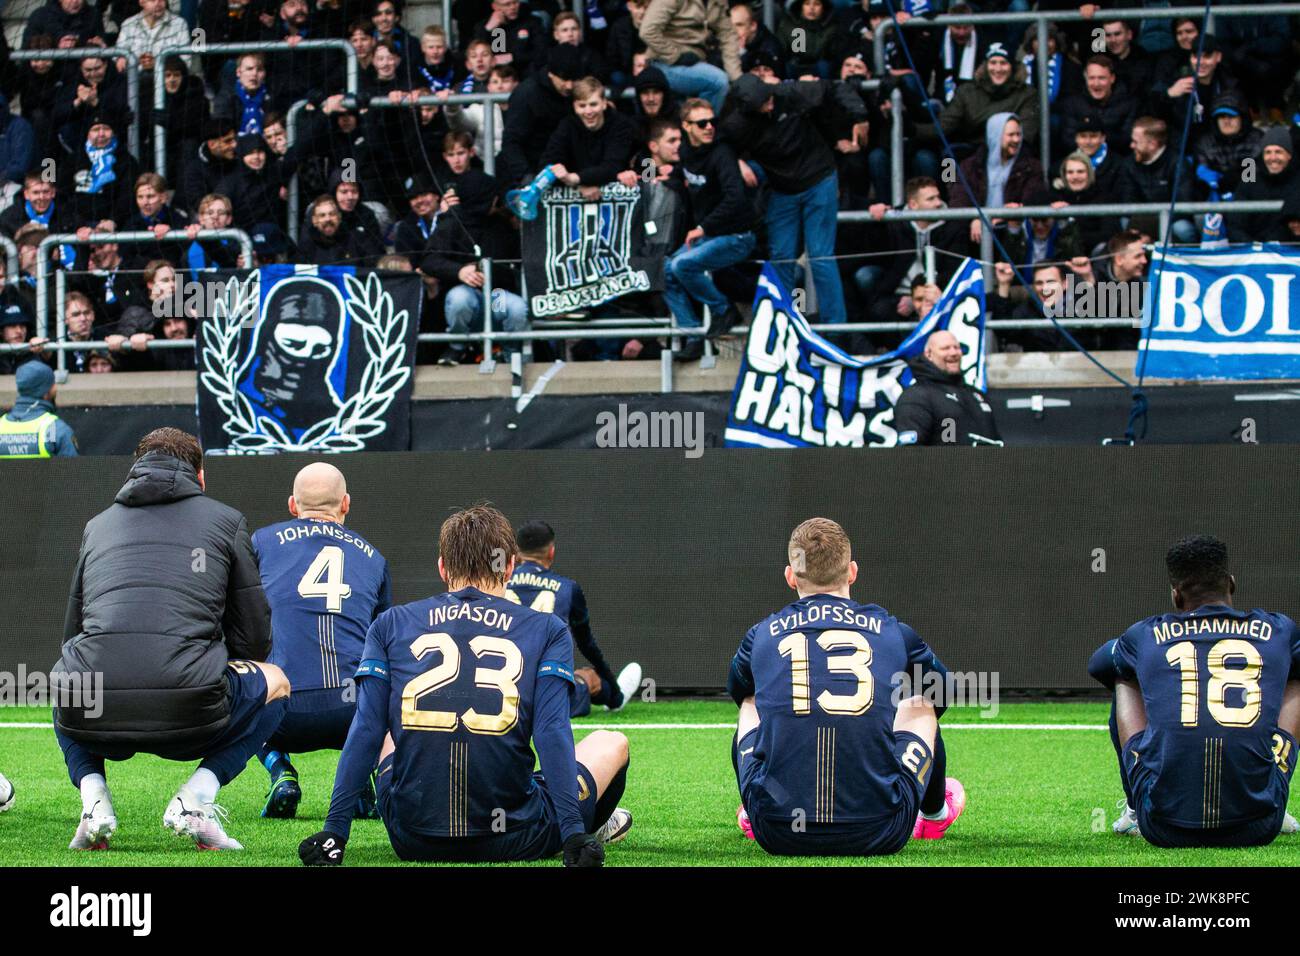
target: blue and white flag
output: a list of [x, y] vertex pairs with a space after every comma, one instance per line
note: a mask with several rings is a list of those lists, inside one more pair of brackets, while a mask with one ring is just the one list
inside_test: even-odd
[[410, 440], [409, 411], [415, 349], [423, 292], [419, 275], [364, 272], [350, 266], [273, 265], [215, 280], [212, 301], [188, 312], [197, 314], [198, 415], [202, 445], [207, 453], [232, 454], [408, 449]]
[[1150, 270], [1153, 288], [1146, 302], [1143, 321], [1149, 325], [1140, 347], [1139, 368], [1149, 377], [1195, 380], [1214, 379], [1275, 379], [1300, 378], [1300, 281], [1300, 251], [1273, 243], [1206, 249], [1154, 250]]
[[865, 359], [853, 357], [814, 332], [800, 313], [770, 264], [765, 264], [756, 291], [753, 316], [733, 395], [724, 437], [726, 446], [781, 448], [842, 446], [894, 446], [899, 442], [892, 424], [895, 403], [914, 377], [906, 362], [922, 354], [929, 334], [943, 329], [954, 333], [963, 349], [962, 369], [965, 383], [982, 390], [986, 387], [984, 339], [985, 302], [982, 271], [977, 261], [965, 259], [934, 307], [895, 351]]

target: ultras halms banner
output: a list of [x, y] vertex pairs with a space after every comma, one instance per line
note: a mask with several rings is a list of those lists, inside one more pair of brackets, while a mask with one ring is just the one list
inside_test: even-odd
[[662, 290], [665, 233], [669, 231], [663, 223], [671, 212], [647, 211], [649, 197], [640, 184], [629, 187], [616, 182], [602, 186], [599, 200], [585, 200], [576, 187], [551, 187], [541, 197], [537, 218], [523, 222], [522, 253], [529, 311], [534, 317], [545, 317], [597, 306], [627, 294]]
[[1153, 284], [1145, 303], [1144, 322], [1150, 324], [1140, 346], [1139, 363], [1145, 362], [1145, 376], [1182, 379], [1287, 379], [1300, 377], [1300, 281], [1300, 250], [1275, 244], [1257, 244], [1204, 249], [1154, 250], [1148, 274]]
[[216, 454], [404, 450], [410, 447], [410, 397], [423, 287], [418, 274], [363, 273], [350, 266], [283, 266], [238, 273], [223, 282], [196, 332], [197, 405], [201, 442], [206, 452]]
[[776, 448], [831, 446], [896, 446], [898, 436], [892, 425], [895, 404], [913, 377], [906, 363], [923, 352], [927, 336], [940, 329], [952, 332], [963, 347], [962, 373], [967, 384], [982, 390], [986, 388], [984, 338], [984, 287], [980, 263], [967, 258], [954, 275], [931, 311], [892, 353], [863, 359], [851, 356], [812, 330], [769, 264], [765, 262], [755, 295], [753, 317], [733, 394], [725, 434], [725, 445]]

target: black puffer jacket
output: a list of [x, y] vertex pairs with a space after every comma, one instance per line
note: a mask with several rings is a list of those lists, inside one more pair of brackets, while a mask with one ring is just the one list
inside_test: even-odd
[[[992, 409], [984, 393], [965, 384], [960, 373], [949, 375], [922, 356], [909, 363], [915, 381], [905, 390], [895, 406], [894, 427], [898, 434], [900, 444], [933, 445], [970, 445], [972, 434], [995, 440], [1000, 439]], [[952, 442], [945, 442], [945, 426], [948, 419], [953, 421]]]
[[201, 748], [223, 731], [230, 717], [225, 676], [229, 659], [266, 660], [271, 648], [270, 615], [245, 519], [239, 512], [204, 495], [193, 467], [168, 454], [150, 453], [136, 461], [112, 506], [87, 522], [69, 599], [62, 656], [53, 673], [103, 674], [102, 714], [91, 719], [80, 707], [55, 709], [56, 726], [74, 740], [89, 745], [172, 752]]

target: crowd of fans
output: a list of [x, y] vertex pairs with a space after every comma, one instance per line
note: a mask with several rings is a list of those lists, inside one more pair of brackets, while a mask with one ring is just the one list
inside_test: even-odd
[[[891, 199], [891, 91], [902, 94], [907, 209], [1161, 203], [1179, 199], [1282, 199], [1281, 213], [1174, 219], [1172, 240], [1288, 241], [1300, 236], [1300, 182], [1292, 136], [1300, 116], [1296, 34], [1288, 17], [1231, 17], [1231, 2], [1217, 2], [1213, 36], [1196, 19], [1107, 20], [1105, 4], [1039, 0], [1037, 10], [1081, 10], [1087, 19], [1052, 24], [1044, 52], [1033, 25], [927, 25], [925, 16], [1030, 10], [1027, 0], [895, 0], [899, 20], [920, 19], [887, 39], [885, 75], [874, 77], [872, 45], [889, 11], [883, 0], [789, 0], [772, 31], [744, 0], [588, 0], [581, 16], [551, 0], [452, 0], [453, 35], [436, 26], [408, 32], [401, 0], [102, 0], [49, 0], [25, 22], [23, 50], [117, 45], [135, 53], [142, 73], [139, 104], [129, 103], [123, 59], [9, 61], [0, 49], [0, 230], [19, 246], [19, 276], [5, 276], [0, 304], [4, 343], [29, 343], [29, 353], [0, 353], [0, 371], [9, 372], [33, 352], [53, 360], [35, 330], [36, 251], [47, 234], [147, 230], [166, 242], [60, 246], [52, 265], [66, 271], [66, 338], [108, 342], [106, 350], [69, 353], [73, 371], [193, 368], [191, 350], [148, 348], [149, 339], [192, 336], [196, 316], [164, 315], [154, 304], [210, 273], [274, 262], [413, 270], [424, 280], [423, 332], [482, 328], [482, 256], [492, 257], [495, 327], [524, 330], [530, 321], [520, 282], [520, 227], [505, 193], [529, 184], [564, 182], [592, 197], [616, 181], [675, 192], [682, 210], [664, 243], [665, 294], [621, 299], [588, 315], [665, 314], [697, 326], [707, 305], [713, 337], [741, 322], [762, 260], [771, 259], [788, 285], [802, 291], [805, 254], [811, 281], [806, 308], [814, 321], [911, 322], [926, 313], [963, 257], [979, 255], [982, 224], [977, 221], [883, 221]], [[987, 300], [992, 318], [1036, 318], [1087, 283], [1141, 283], [1156, 217], [991, 220], [1002, 249]], [[299, 44], [322, 37], [348, 40], [361, 67], [359, 103], [346, 101], [344, 57]], [[261, 41], [278, 45], [270, 54], [161, 56], [197, 38], [206, 43]], [[573, 358], [651, 356], [661, 342], [570, 342]], [[1003, 350], [1061, 348], [1053, 329], [999, 334]], [[255, 260], [246, 263], [235, 240], [197, 239], [198, 230], [234, 227], [253, 235]], [[845, 344], [861, 353], [891, 348], [903, 335], [893, 332], [849, 337]], [[1094, 347], [1133, 347], [1134, 329], [1081, 334]], [[476, 353], [454, 345], [422, 351], [421, 360], [457, 365]], [[505, 103], [452, 104], [448, 96], [476, 92], [508, 93]], [[296, 174], [304, 205], [301, 222], [289, 224], [288, 183]], [[167, 169], [153, 169], [155, 125], [166, 135]], [[141, 110], [139, 155], [127, 149], [133, 107]], [[1041, 117], [1037, 76], [1046, 72], [1051, 111]], [[836, 224], [842, 210], [866, 210], [866, 221]], [[289, 109], [306, 100], [297, 130], [287, 129]], [[153, 115], [154, 83], [165, 88], [163, 113]], [[1049, 145], [1050, 168], [1040, 165], [1042, 137]], [[698, 339], [680, 355], [699, 355]]]

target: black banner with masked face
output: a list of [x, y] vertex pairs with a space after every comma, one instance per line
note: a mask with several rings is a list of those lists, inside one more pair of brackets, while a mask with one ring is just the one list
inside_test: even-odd
[[268, 266], [219, 280], [203, 309], [196, 336], [197, 404], [201, 441], [207, 454], [404, 450], [410, 447], [410, 401], [416, 342], [423, 292], [420, 278], [414, 274], [362, 273], [350, 266]]

